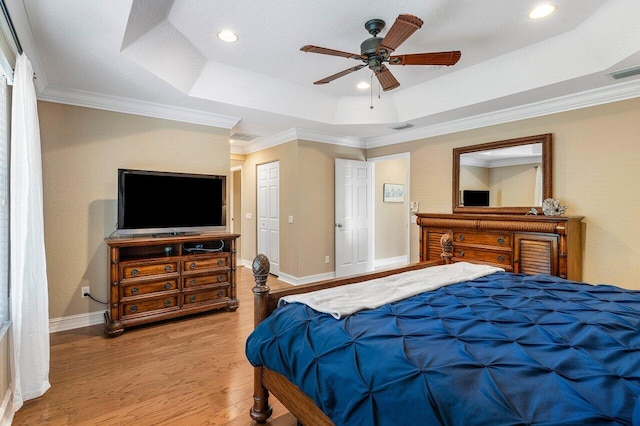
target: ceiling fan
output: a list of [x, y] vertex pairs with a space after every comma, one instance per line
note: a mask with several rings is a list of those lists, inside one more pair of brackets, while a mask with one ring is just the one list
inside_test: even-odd
[[450, 66], [456, 64], [462, 55], [460, 51], [409, 54], [403, 55], [391, 55], [395, 50], [417, 30], [422, 26], [423, 22], [420, 18], [407, 14], [400, 14], [383, 39], [377, 36], [386, 24], [382, 19], [371, 19], [364, 24], [365, 28], [372, 36], [364, 41], [360, 46], [361, 54], [356, 54], [310, 45], [303, 46], [300, 51], [337, 56], [359, 60], [363, 63], [317, 81], [313, 84], [326, 84], [334, 80], [359, 70], [367, 66], [374, 72], [384, 91], [388, 91], [396, 88], [401, 85], [392, 74], [385, 64], [396, 65], [429, 65]]

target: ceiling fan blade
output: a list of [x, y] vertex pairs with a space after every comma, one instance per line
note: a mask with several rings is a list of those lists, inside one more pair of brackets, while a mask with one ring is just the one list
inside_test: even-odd
[[407, 14], [400, 14], [383, 39], [378, 48], [378, 52], [383, 49], [390, 53], [394, 51], [410, 36], [423, 25], [423, 21], [419, 18], [415, 16]]
[[346, 58], [361, 59], [361, 55], [326, 48], [310, 45], [305, 45], [299, 50], [306, 52], [322, 54], [344, 57]]
[[382, 88], [385, 92], [396, 88], [400, 86], [399, 82], [398, 82], [390, 71], [385, 65], [381, 65], [380, 69], [375, 71], [375, 75], [379, 81]]
[[317, 81], [313, 83], [317, 85], [324, 84], [326, 84], [336, 79], [351, 73], [357, 71], [366, 66], [365, 64], [361, 64], [350, 68]]
[[461, 56], [461, 51], [451, 51], [449, 52], [444, 52], [424, 53], [401, 55], [391, 56], [389, 59], [389, 64], [394, 65], [435, 65], [450, 66], [457, 63]]

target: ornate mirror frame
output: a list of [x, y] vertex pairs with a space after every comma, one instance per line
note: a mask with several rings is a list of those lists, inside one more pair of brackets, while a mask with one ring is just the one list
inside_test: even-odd
[[534, 136], [525, 137], [493, 142], [470, 146], [457, 148], [453, 149], [453, 164], [452, 209], [453, 213], [492, 214], [525, 214], [534, 207], [541, 212], [541, 206], [515, 206], [493, 207], [465, 207], [461, 205], [460, 192], [460, 156], [463, 154], [502, 148], [541, 143], [542, 145], [542, 164], [543, 180], [542, 185], [543, 194], [542, 199], [552, 198], [552, 134], [543, 134]]

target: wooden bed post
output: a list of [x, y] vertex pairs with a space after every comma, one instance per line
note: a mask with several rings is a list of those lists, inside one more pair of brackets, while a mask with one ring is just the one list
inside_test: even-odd
[[[268, 258], [262, 254], [258, 254], [252, 264], [252, 268], [256, 285], [252, 290], [254, 294], [254, 328], [268, 316], [268, 297], [270, 289], [266, 284], [269, 275], [270, 265]], [[259, 423], [264, 423], [272, 415], [272, 408], [269, 404], [268, 398], [269, 394], [267, 390], [263, 385], [262, 380], [263, 371], [262, 367], [254, 367], [254, 401], [250, 413], [251, 418]]]
[[443, 234], [440, 240], [440, 243], [442, 248], [442, 252], [441, 256], [445, 263], [446, 264], [451, 264], [453, 255], [452, 251], [453, 239], [449, 232]]

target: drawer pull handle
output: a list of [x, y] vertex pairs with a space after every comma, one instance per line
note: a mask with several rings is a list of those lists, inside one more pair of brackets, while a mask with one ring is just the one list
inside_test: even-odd
[[225, 278], [224, 275], [218, 275], [217, 278], [218, 282], [220, 282], [224, 281]]
[[224, 295], [224, 291], [221, 290], [217, 292], [217, 297], [222, 297]]
[[217, 262], [218, 267], [219, 266], [222, 266], [224, 263], [225, 262], [221, 259], [220, 258]]
[[139, 270], [137, 269], [132, 269], [131, 271], [131, 275], [133, 276], [137, 276], [139, 274]]
[[499, 255], [497, 259], [498, 259], [499, 262], [503, 262], [505, 259], [503, 255]]
[[464, 241], [465, 240], [465, 236], [463, 235], [459, 235], [459, 239], [460, 241]]
[[137, 305], [131, 305], [130, 308], [130, 312], [134, 313], [137, 312], [138, 309]]
[[167, 272], [171, 272], [172, 270], [172, 266], [170, 265], [166, 265], [164, 269], [166, 273]]
[[191, 279], [189, 282], [190, 286], [194, 286], [196, 285], [196, 281], [195, 279]]
[[190, 296], [190, 302], [192, 302], [192, 303], [196, 301], [196, 297], [197, 296], [194, 295]]
[[139, 291], [140, 290], [136, 287], [134, 287], [131, 289], [131, 293], [133, 294], [137, 294]]
[[459, 254], [460, 257], [464, 257], [465, 253], [464, 251], [460, 251]]
[[169, 300], [165, 300], [164, 302], [164, 306], [167, 307], [169, 307], [171, 305], [171, 301]]
[[497, 243], [502, 245], [502, 243], [503, 245], [505, 241], [503, 237], [499, 237], [497, 240]]
[[169, 282], [168, 281], [165, 285], [165, 289], [167, 289], [167, 290], [172, 288], [172, 284]]
[[196, 263], [194, 262], [193, 261], [190, 265], [190, 269], [195, 269], [196, 267]]

